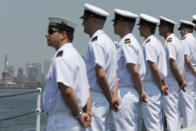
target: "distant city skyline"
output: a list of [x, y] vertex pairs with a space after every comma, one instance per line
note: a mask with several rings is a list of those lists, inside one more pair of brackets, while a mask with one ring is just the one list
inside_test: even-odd
[[[18, 67], [10, 64], [9, 65], [10, 61], [9, 63], [9, 58], [7, 57], [8, 61], [8, 72], [11, 72], [14, 78], [15, 77], [16, 77], [18, 72], [17, 72], [20, 67], [23, 71], [24, 69], [24, 75], [26, 76], [28, 75], [28, 71], [27, 70], [28, 66], [39, 66], [39, 72], [42, 73], [47, 72], [47, 71], [49, 67], [49, 65], [45, 65], [45, 59], [49, 60], [50, 61], [48, 57], [47, 57], [41, 62], [30, 62], [24, 63], [24, 65]], [[1, 70], [0, 79], [2, 78], [1, 75], [4, 70], [4, 65], [5, 65], [3, 62], [3, 66], [0, 66], [0, 72]], [[5, 55], [7, 56], [8, 56], [9, 55]], [[51, 63], [46, 63], [49, 64]], [[4, 59], [3, 61], [5, 61]]]
[[[17, 1], [9, 0], [1, 0], [0, 9], [0, 28], [1, 26], [0, 35], [0, 74], [2, 74], [4, 63], [6, 53], [8, 55], [9, 65], [14, 65], [15, 71], [20, 67], [25, 69], [26, 63], [42, 63], [42, 71], [45, 57], [51, 58], [55, 51], [53, 48], [47, 46], [47, 43], [44, 35], [46, 33], [48, 25], [48, 16], [61, 16], [69, 18], [74, 20], [78, 25], [74, 34], [74, 45], [81, 55], [84, 56], [86, 55], [89, 36], [83, 32], [82, 20], [78, 18], [83, 14], [84, 7], [84, 3], [89, 3], [104, 9], [110, 13], [110, 15], [108, 18], [104, 27], [104, 31], [114, 40], [120, 41], [120, 39], [113, 31], [113, 24], [111, 21], [114, 16], [114, 9], [116, 8], [128, 10], [139, 15], [141, 13], [145, 13], [153, 16], [159, 19], [159, 16], [164, 16], [170, 18], [178, 23], [175, 27], [175, 34], [180, 38], [179, 31], [176, 30], [179, 26], [179, 20], [184, 19], [192, 22], [192, 15], [196, 14], [195, 6], [196, 2], [195, 0], [184, 1], [174, 0], [161, 0], [163, 1], [155, 0], [122, 0], [124, 1], [116, 0], [50, 0], [15, 0]], [[141, 44], [144, 39], [139, 36], [138, 26], [136, 25], [134, 29], [133, 33], [136, 37]], [[156, 31], [156, 36], [163, 42], [163, 38], [159, 37], [157, 29]], [[136, 24], [137, 24], [139, 19], [137, 19]]]
[[[19, 68], [14, 67], [14, 65], [9, 65], [8, 63], [8, 59], [7, 54], [5, 60], [4, 65], [8, 66], [6, 68], [8, 69], [3, 69], [2, 72], [3, 73], [4, 72], [8, 72], [9, 74], [10, 79], [16, 82], [28, 82], [33, 83], [42, 82], [46, 80], [47, 73], [50, 65], [50, 61], [49, 58], [45, 58], [43, 62], [43, 64], [38, 62], [33, 63], [27, 62], [24, 67], [25, 68], [21, 67], [17, 67]], [[0, 78], [2, 79], [2, 73], [1, 76]]]

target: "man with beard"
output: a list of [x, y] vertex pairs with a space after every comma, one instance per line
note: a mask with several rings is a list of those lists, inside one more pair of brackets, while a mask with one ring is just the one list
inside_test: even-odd
[[90, 126], [90, 118], [88, 114], [90, 114], [90, 97], [88, 81], [87, 77], [85, 64], [82, 58], [72, 44], [74, 29], [76, 25], [73, 21], [66, 18], [60, 17], [49, 17], [49, 22], [48, 31], [45, 35], [47, 39], [48, 45], [56, 49], [56, 52], [52, 58], [50, 67], [47, 75], [47, 79], [46, 84], [44, 89], [43, 104], [44, 110], [47, 112], [48, 116], [46, 131], [55, 131], [53, 130], [62, 131], [80, 131], [84, 129], [84, 127]]

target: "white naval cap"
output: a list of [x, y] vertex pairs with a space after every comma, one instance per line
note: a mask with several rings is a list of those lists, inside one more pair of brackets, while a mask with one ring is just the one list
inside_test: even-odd
[[196, 15], [194, 15], [192, 16], [193, 20], [192, 22], [195, 24], [196, 24]]
[[64, 17], [56, 16], [51, 16], [53, 17], [48, 17], [49, 23], [49, 27], [52, 27], [68, 31], [71, 31], [73, 34], [74, 30], [74, 28], [78, 25], [72, 20]]
[[98, 7], [91, 5], [87, 3], [83, 5], [85, 6], [83, 7], [85, 7], [83, 16], [79, 17], [82, 19], [84, 19], [91, 16], [92, 17], [99, 18], [100, 19], [104, 19], [105, 20], [109, 14], [108, 12]]
[[138, 25], [140, 25], [144, 23], [147, 23], [155, 25], [159, 23], [159, 20], [156, 18], [146, 14], [141, 13], [140, 16], [140, 21]]
[[179, 26], [178, 30], [181, 30], [181, 28], [186, 28], [193, 29], [195, 25], [195, 24], [192, 23], [192, 22], [185, 20], [180, 20], [180, 28]]
[[117, 8], [113, 11], [115, 12], [115, 18], [111, 21], [119, 20], [132, 21], [136, 22], [135, 21], [138, 16], [138, 15], [135, 14], [131, 12], [126, 10], [118, 9]]
[[168, 18], [161, 16], [160, 17], [160, 24], [164, 24], [165, 23], [171, 25], [175, 25], [178, 24], [174, 21]]

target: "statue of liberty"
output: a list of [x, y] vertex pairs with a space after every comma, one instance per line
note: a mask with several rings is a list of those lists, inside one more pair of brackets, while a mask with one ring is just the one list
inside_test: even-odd
[[8, 72], [8, 61], [7, 54], [5, 59], [4, 66], [4, 72]]

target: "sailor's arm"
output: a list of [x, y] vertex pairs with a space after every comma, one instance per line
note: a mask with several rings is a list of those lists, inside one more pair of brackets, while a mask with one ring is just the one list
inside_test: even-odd
[[90, 87], [89, 90], [89, 98], [86, 105], [84, 106], [83, 111], [89, 115], [92, 116], [91, 112], [92, 102], [92, 97]]
[[85, 113], [84, 113], [81, 111], [80, 110], [78, 102], [73, 89], [72, 88], [67, 86], [62, 83], [58, 83], [58, 87], [61, 93], [63, 99], [65, 103], [70, 109], [74, 117], [78, 119], [80, 123], [84, 126], [89, 126], [90, 122], [86, 122], [85, 120], [87, 119], [88, 115]]
[[105, 96], [110, 104], [111, 106], [112, 104], [112, 98], [109, 86], [108, 80], [107, 80], [105, 72], [103, 67], [102, 67], [97, 64], [95, 67], [96, 75], [97, 82], [99, 86], [103, 92]]
[[150, 68], [152, 75], [154, 81], [159, 88], [161, 92], [165, 95], [168, 95], [168, 87], [167, 86], [162, 84], [162, 81], [160, 73], [156, 63], [153, 62], [148, 60], [147, 62]]
[[120, 103], [120, 99], [118, 97], [118, 76], [116, 73], [115, 81], [114, 90], [113, 88], [112, 95], [112, 108], [115, 112], [119, 112], [119, 108], [118, 107]]
[[138, 93], [140, 97], [140, 100], [142, 104], [146, 104], [147, 103], [146, 99], [146, 95], [144, 91], [142, 82], [138, 67], [136, 64], [128, 63], [127, 66], [127, 68], [131, 76], [130, 76]]
[[172, 73], [177, 81], [179, 85], [180, 88], [184, 91], [185, 91], [186, 82], [185, 81], [182, 77], [182, 75], [181, 75], [176, 63], [176, 61], [172, 59], [170, 59], [169, 62], [171, 69]]
[[185, 61], [192, 74], [196, 77], [196, 71], [193, 65], [192, 64], [190, 57], [191, 56], [185, 55]]

